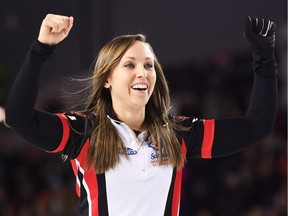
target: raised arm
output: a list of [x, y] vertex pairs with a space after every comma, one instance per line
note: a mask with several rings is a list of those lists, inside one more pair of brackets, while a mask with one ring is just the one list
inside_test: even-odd
[[252, 93], [249, 107], [244, 118], [224, 119], [215, 120], [215, 134], [212, 152], [214, 157], [228, 155], [242, 150], [260, 141], [271, 133], [275, 122], [277, 107], [277, 76], [276, 61], [274, 56], [275, 40], [275, 32], [276, 28], [275, 23], [267, 19], [251, 17], [247, 16], [245, 24], [244, 35], [251, 45], [253, 59], [254, 81]]
[[35, 146], [45, 150], [54, 150], [60, 143], [62, 139], [62, 124], [60, 119], [55, 115], [41, 111], [35, 110], [35, 104], [37, 99], [39, 82], [40, 76], [43, 69], [43, 65], [52, 55], [55, 51], [57, 44], [67, 37], [73, 25], [73, 17], [70, 17], [48, 14], [42, 22], [39, 34], [38, 40], [33, 42], [32, 46], [24, 60], [21, 68], [14, 82], [10, 92], [6, 106], [6, 122], [15, 132], [28, 142]]
[[187, 148], [187, 157], [193, 157], [212, 158], [225, 156], [233, 154], [243, 150], [260, 141], [271, 133], [273, 128], [276, 117], [277, 103], [277, 77], [276, 60], [274, 56], [275, 38], [275, 24], [269, 20], [265, 19], [259, 19], [252, 17], [247, 17], [245, 24], [245, 37], [251, 45], [253, 59], [254, 81], [250, 104], [244, 117], [236, 117], [221, 119], [199, 120], [194, 119], [192, 124], [190, 133], [184, 133], [185, 141]]

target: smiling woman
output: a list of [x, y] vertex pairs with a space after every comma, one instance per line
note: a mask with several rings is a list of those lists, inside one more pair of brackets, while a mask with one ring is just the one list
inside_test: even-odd
[[[132, 129], [143, 131], [143, 125], [145, 117], [145, 107], [153, 91], [156, 80], [156, 73], [154, 67], [154, 57], [151, 49], [144, 43], [140, 41], [135, 41], [125, 53], [118, 64], [110, 71], [104, 86], [110, 90], [113, 109], [119, 119], [125, 122]], [[137, 122], [137, 126], [136, 124], [132, 122]]]
[[200, 119], [193, 117], [174, 116], [169, 113], [170, 103], [169, 89], [161, 66], [144, 36], [140, 34], [119, 36], [110, 41], [100, 50], [91, 79], [91, 93], [81, 111], [68, 111], [64, 113], [48, 113], [34, 109], [37, 96], [39, 79], [45, 62], [54, 54], [57, 44], [67, 37], [73, 25], [73, 17], [48, 14], [42, 23], [38, 39], [34, 41], [15, 80], [6, 106], [7, 122], [20, 136], [33, 145], [51, 153], [61, 152], [71, 163], [76, 179], [76, 192], [79, 197], [79, 215], [142, 216], [179, 216], [182, 170], [187, 158], [214, 158], [234, 154], [247, 148], [258, 142], [271, 133], [275, 121], [277, 92], [276, 79], [277, 69], [274, 55], [275, 37], [275, 24], [265, 19], [247, 18], [245, 25], [245, 36], [252, 46], [254, 75], [255, 75], [251, 101], [245, 116], [220, 119]]

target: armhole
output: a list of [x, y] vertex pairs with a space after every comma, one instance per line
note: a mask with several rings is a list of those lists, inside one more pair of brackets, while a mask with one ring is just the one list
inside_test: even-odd
[[66, 145], [69, 138], [70, 130], [70, 129], [66, 115], [62, 114], [54, 114], [59, 117], [62, 123], [63, 132], [62, 133], [62, 137], [61, 141], [59, 145], [56, 149], [51, 151], [46, 151], [49, 153], [55, 153], [63, 151]]

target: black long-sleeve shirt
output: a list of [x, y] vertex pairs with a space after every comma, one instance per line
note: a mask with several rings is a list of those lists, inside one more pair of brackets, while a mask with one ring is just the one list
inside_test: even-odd
[[[84, 157], [87, 152], [87, 145], [89, 145], [89, 134], [84, 137], [69, 129], [71, 126], [78, 131], [83, 131], [85, 122], [89, 117], [71, 112], [56, 115], [34, 109], [37, 98], [39, 79], [43, 70], [44, 63], [54, 54], [56, 46], [48, 46], [35, 41], [26, 56], [19, 73], [16, 78], [10, 93], [6, 107], [6, 121], [8, 125], [27, 141], [33, 145], [46, 151], [55, 152], [63, 151], [71, 160], [75, 175], [80, 182], [85, 179], [85, 174], [80, 171], [85, 167]], [[241, 117], [218, 119], [208, 119], [184, 118], [181, 122], [183, 125], [191, 127], [190, 131], [176, 131], [184, 152], [187, 157], [213, 158], [233, 154], [249, 147], [258, 142], [271, 133], [274, 123], [276, 115], [277, 93], [276, 65], [275, 58], [271, 58], [264, 62], [253, 62], [254, 76], [254, 81], [251, 100], [245, 116]], [[119, 210], [117, 204], [115, 207], [112, 197], [118, 196], [116, 192], [110, 195], [112, 188], [107, 191], [106, 187], [110, 188], [110, 177], [112, 171], [105, 174], [105, 176], [97, 174], [94, 180], [89, 179], [85, 183], [80, 183], [78, 194], [81, 200], [81, 206], [82, 216], [89, 212], [98, 211], [99, 215], [105, 215], [108, 211], [112, 216], [114, 211]], [[163, 198], [166, 203], [161, 211], [167, 215], [177, 215], [180, 197], [179, 177], [181, 181], [181, 174], [173, 168], [173, 173], [170, 180], [171, 182], [166, 189], [167, 194]], [[126, 127], [124, 123], [111, 119], [111, 121], [120, 134], [128, 139], [129, 135], [128, 131], [124, 132]], [[128, 153], [132, 157], [141, 151], [131, 144], [124, 140], [124, 145]], [[149, 157], [154, 168], [155, 165], [154, 156], [153, 152], [149, 152]], [[156, 150], [150, 143], [147, 144], [149, 151]], [[90, 201], [95, 198], [96, 194], [99, 196], [97, 204]], [[94, 184], [98, 184], [97, 193], [92, 189]], [[99, 193], [104, 188], [105, 193]], [[139, 204], [135, 205], [139, 211]], [[143, 163], [141, 163], [141, 169], [143, 169]], [[95, 204], [98, 210], [94, 210]], [[159, 202], [152, 199], [152, 202]], [[120, 178], [117, 173], [116, 178]], [[94, 117], [91, 117], [92, 122]]]

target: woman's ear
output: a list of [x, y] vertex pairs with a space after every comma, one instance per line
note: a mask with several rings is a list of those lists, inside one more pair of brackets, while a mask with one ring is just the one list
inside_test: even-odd
[[110, 85], [108, 81], [105, 81], [104, 85], [104, 89], [105, 88], [109, 89], [111, 85]]

